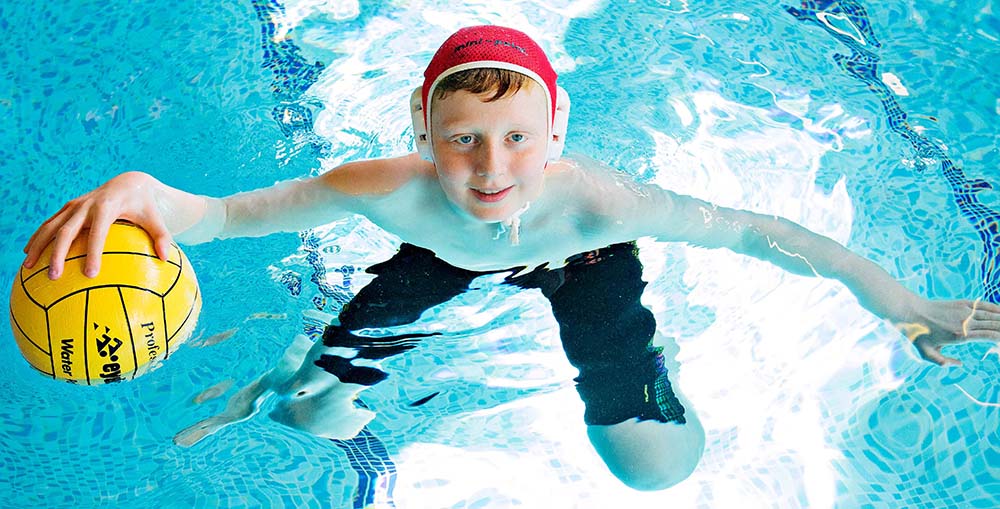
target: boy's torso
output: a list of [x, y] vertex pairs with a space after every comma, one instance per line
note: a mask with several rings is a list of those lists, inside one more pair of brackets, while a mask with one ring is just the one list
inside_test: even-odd
[[[517, 266], [534, 267], [547, 263], [552, 267], [562, 266], [567, 257], [603, 247], [613, 243], [634, 240], [614, 224], [614, 220], [595, 211], [592, 201], [600, 198], [600, 190], [588, 189], [589, 180], [580, 178], [576, 164], [553, 163], [546, 171], [545, 186], [541, 196], [519, 216], [517, 243], [512, 242], [513, 227], [483, 222], [467, 216], [447, 199], [431, 168], [426, 166], [400, 169], [405, 178], [391, 177], [399, 186], [389, 192], [362, 198], [358, 211], [381, 228], [407, 242], [433, 251], [440, 258], [453, 265], [471, 270], [499, 270]], [[413, 165], [413, 159], [401, 158], [398, 163]]]

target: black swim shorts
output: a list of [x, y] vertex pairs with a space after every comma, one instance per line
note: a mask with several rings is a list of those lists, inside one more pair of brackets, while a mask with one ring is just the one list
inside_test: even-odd
[[[355, 336], [351, 331], [408, 324], [417, 320], [423, 312], [466, 291], [472, 280], [485, 274], [510, 273], [503, 283], [527, 289], [538, 288], [549, 301], [560, 330], [562, 345], [569, 361], [580, 373], [575, 379], [577, 390], [586, 407], [584, 419], [588, 425], [612, 425], [631, 419], [685, 423], [684, 409], [671, 388], [660, 349], [651, 345], [655, 330], [654, 315], [639, 301], [646, 283], [641, 279], [642, 269], [634, 243], [622, 243], [571, 257], [563, 268], [477, 272], [455, 267], [439, 259], [431, 251], [405, 243], [391, 259], [372, 266], [366, 271], [377, 276], [345, 306], [339, 317], [339, 325], [328, 325], [323, 337], [326, 346], [342, 346], [357, 350], [356, 358], [380, 359], [414, 348], [433, 333], [375, 338]], [[372, 385], [388, 376], [376, 368], [352, 365], [350, 359], [325, 354], [316, 364], [347, 382]]]

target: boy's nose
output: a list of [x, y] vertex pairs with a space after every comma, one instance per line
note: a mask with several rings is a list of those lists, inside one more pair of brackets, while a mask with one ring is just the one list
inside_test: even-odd
[[481, 149], [476, 171], [478, 176], [494, 176], [503, 174], [506, 170], [507, 163], [505, 154], [502, 148], [490, 143], [484, 143]]

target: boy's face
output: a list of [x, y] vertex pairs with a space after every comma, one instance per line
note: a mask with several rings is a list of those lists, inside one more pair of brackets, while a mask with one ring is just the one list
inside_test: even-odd
[[443, 99], [434, 99], [431, 117], [432, 144], [437, 175], [445, 194], [453, 203], [472, 216], [485, 222], [495, 222], [507, 219], [529, 202], [538, 198], [542, 191], [544, 170], [547, 158], [547, 131], [550, 112], [544, 92], [539, 85], [529, 80], [518, 92], [491, 102], [484, 102], [493, 92], [478, 95], [463, 90], [452, 92]]

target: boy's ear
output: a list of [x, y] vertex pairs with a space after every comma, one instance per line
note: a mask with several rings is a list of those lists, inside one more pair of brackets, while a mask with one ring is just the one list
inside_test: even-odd
[[556, 107], [553, 119], [552, 132], [552, 138], [549, 143], [548, 150], [548, 161], [553, 162], [561, 158], [564, 147], [568, 124], [568, 119], [570, 107], [570, 100], [567, 92], [561, 87], [557, 85], [557, 90]]
[[416, 149], [422, 159], [433, 162], [433, 155], [426, 125], [425, 114], [422, 104], [422, 91], [421, 87], [417, 87], [411, 95], [410, 102], [410, 109]]

